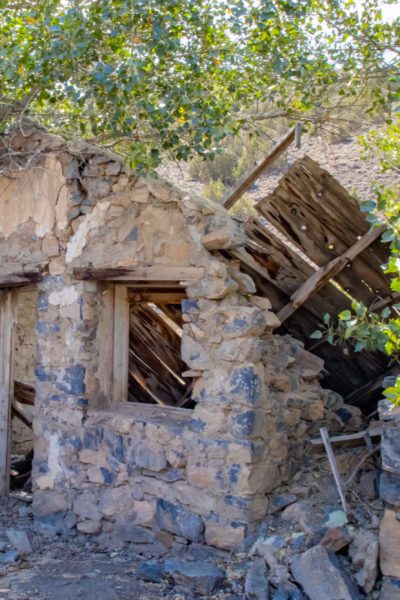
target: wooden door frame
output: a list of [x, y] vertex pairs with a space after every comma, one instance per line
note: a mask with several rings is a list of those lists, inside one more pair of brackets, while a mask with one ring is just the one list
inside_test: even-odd
[[14, 341], [15, 323], [16, 292], [12, 290], [0, 290], [0, 497], [8, 495], [9, 491], [10, 469], [11, 435], [11, 410], [13, 390], [13, 379], [12, 352]]

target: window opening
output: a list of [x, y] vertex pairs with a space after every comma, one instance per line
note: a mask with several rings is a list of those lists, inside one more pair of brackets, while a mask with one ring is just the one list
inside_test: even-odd
[[195, 404], [191, 397], [193, 378], [181, 376], [188, 368], [181, 356], [181, 343], [183, 322], [180, 301], [185, 295], [182, 291], [172, 294], [152, 291], [151, 294], [139, 294], [129, 290], [129, 361], [128, 384], [128, 402], [137, 402], [186, 408], [193, 408]]

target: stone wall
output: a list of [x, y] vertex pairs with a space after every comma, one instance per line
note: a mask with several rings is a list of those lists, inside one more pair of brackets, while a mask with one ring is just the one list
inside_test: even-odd
[[[124, 538], [134, 543], [196, 541], [231, 549], [251, 533], [268, 509], [267, 494], [295, 470], [307, 437], [324, 417], [324, 393], [317, 382], [322, 364], [308, 355], [294, 340], [271, 335], [278, 322], [267, 299], [255, 296], [255, 284], [249, 276], [240, 272], [238, 262], [224, 260], [216, 251], [243, 245], [244, 237], [239, 223], [229, 217], [222, 207], [204, 199], [190, 197], [155, 178], [139, 178], [123, 168], [115, 157], [82, 143], [68, 146], [62, 139], [32, 131], [24, 137], [14, 136], [14, 149], [36, 152], [42, 161], [12, 180], [1, 201], [16, 210], [12, 223], [0, 223], [0, 253], [3, 263], [46, 264], [49, 270], [38, 285], [35, 388], [37, 392], [35, 413], [34, 510], [38, 523], [55, 531], [101, 535], [108, 544]], [[75, 280], [72, 268], [77, 267], [202, 267], [204, 276], [186, 285], [187, 299], [182, 302], [183, 319], [182, 356], [195, 380], [193, 398], [197, 403], [194, 411], [168, 410], [116, 403], [104, 381], [104, 348], [108, 346], [104, 326], [107, 318], [103, 283]]]

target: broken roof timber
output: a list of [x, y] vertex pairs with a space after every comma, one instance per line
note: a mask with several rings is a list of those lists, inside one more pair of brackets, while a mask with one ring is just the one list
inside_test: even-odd
[[117, 268], [108, 268], [78, 267], [73, 269], [74, 278], [81, 280], [102, 280], [123, 282], [127, 283], [141, 281], [157, 283], [161, 281], [174, 282], [186, 282], [196, 280], [204, 276], [204, 267], [176, 267], [158, 266], [154, 267], [127, 268], [123, 267]]

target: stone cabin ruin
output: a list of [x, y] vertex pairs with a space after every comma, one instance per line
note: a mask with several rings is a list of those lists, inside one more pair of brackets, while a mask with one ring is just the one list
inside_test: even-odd
[[177, 541], [204, 542], [222, 548], [234, 548], [252, 532], [268, 511], [268, 493], [295, 473], [309, 435], [316, 435], [329, 407], [340, 405], [340, 396], [320, 387], [319, 378], [324, 362], [306, 351], [297, 339], [272, 333], [279, 324], [267, 297], [257, 296], [253, 278], [240, 270], [240, 262], [226, 257], [223, 251], [244, 245], [245, 237], [240, 223], [214, 202], [186, 195], [160, 179], [139, 177], [125, 169], [117, 157], [81, 142], [73, 144], [33, 128], [3, 141], [9, 149], [9, 161], [3, 159], [0, 187], [0, 338], [0, 462], [1, 494], [8, 493], [10, 448], [18, 431], [10, 426], [15, 382], [35, 397], [33, 410], [34, 450], [32, 478], [34, 515], [39, 525], [61, 533], [97, 534], [104, 543], [123, 542], [171, 544]]

